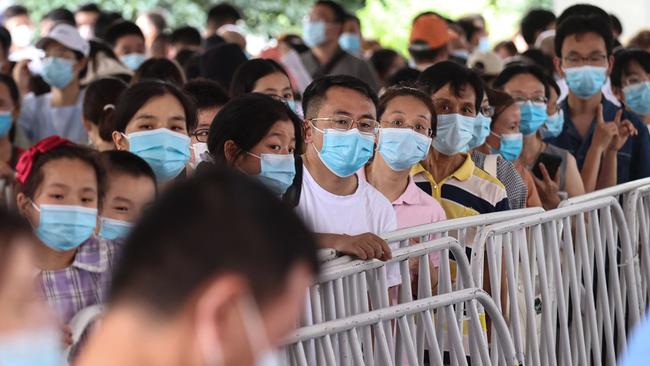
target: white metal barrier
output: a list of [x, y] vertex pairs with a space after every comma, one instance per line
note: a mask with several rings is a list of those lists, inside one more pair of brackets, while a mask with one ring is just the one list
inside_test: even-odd
[[[493, 225], [484, 230], [472, 254], [471, 264], [475, 282], [481, 284], [486, 268], [489, 275], [490, 291], [497, 306], [509, 319], [509, 326], [517, 354], [524, 355], [526, 365], [599, 365], [603, 364], [614, 366], [626, 343], [627, 329], [637, 323], [643, 310], [640, 306], [633, 263], [635, 258], [622, 209], [615, 198], [609, 197], [573, 204], [551, 211]], [[621, 277], [629, 284], [627, 294], [621, 294]]]
[[650, 284], [650, 184], [630, 192], [626, 199], [624, 208], [630, 231], [634, 251], [639, 260], [635, 262], [641, 304], [642, 309], [646, 309], [650, 303], [650, 292], [649, 288]]
[[[488, 354], [488, 348], [484, 337], [477, 337], [479, 350], [471, 359], [472, 365], [516, 365], [521, 364], [516, 356], [512, 340], [509, 335], [506, 323], [492, 299], [482, 289], [471, 288], [453, 292], [369, 312], [300, 329], [286, 340], [285, 364], [296, 365], [331, 365], [352, 364], [356, 366], [373, 365], [389, 366], [406, 364], [411, 365], [421, 365], [425, 349], [417, 346], [417, 335], [422, 333], [429, 352], [429, 361], [431, 365], [443, 365], [443, 342], [445, 337], [435, 325], [439, 322], [443, 322], [448, 331], [449, 342], [452, 346], [448, 352], [452, 365], [467, 365], [466, 355], [468, 350], [464, 349], [461, 337], [462, 329], [456, 319], [454, 306], [459, 307], [465, 305], [470, 308], [478, 302], [487, 311], [495, 330], [492, 338], [497, 340], [494, 344], [498, 349], [498, 363], [493, 363]], [[391, 334], [395, 327], [396, 341], [404, 349], [403, 358], [392, 353]], [[334, 345], [337, 338], [344, 340], [339, 345], [350, 350], [348, 359], [342, 362], [339, 353]], [[311, 361], [308, 355], [308, 345], [314, 343], [318, 353], [317, 362]], [[481, 327], [481, 321], [476, 314], [470, 314], [470, 328], [475, 329]]]

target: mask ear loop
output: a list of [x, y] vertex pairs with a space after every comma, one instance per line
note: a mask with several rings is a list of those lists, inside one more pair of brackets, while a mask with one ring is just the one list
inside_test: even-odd
[[244, 329], [249, 339], [249, 342], [254, 359], [257, 360], [260, 358], [260, 354], [264, 354], [265, 351], [271, 350], [271, 345], [268, 339], [268, 332], [265, 326], [258, 307], [254, 301], [253, 297], [250, 294], [245, 297], [242, 307], [242, 317], [244, 324]]

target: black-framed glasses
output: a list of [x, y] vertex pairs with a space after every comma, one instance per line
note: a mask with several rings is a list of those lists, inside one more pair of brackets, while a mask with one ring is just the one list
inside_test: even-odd
[[200, 128], [195, 130], [191, 135], [195, 137], [197, 141], [205, 143], [207, 142], [209, 133], [209, 128]]

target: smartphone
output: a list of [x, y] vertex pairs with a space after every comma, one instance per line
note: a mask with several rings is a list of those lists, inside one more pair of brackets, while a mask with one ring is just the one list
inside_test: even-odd
[[562, 158], [558, 155], [546, 153], [542, 152], [539, 156], [533, 168], [532, 172], [538, 179], [543, 180], [543, 176], [539, 166], [540, 163], [544, 164], [545, 167], [548, 172], [551, 179], [555, 179], [556, 174], [562, 162]]

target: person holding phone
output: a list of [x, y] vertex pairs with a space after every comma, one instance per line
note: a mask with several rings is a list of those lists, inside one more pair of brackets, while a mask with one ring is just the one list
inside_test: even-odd
[[[495, 80], [494, 87], [504, 91], [512, 96], [519, 103], [521, 116], [521, 131], [523, 135], [523, 151], [518, 159], [525, 167], [539, 173], [535, 177], [536, 187], [545, 208], [556, 208], [560, 201], [559, 192], [566, 192], [568, 198], [585, 194], [585, 187], [575, 159], [569, 151], [562, 149], [544, 141], [541, 128], [545, 125], [544, 134], [560, 133], [562, 129], [562, 121], [557, 120], [562, 117], [562, 113], [558, 114], [556, 106], [558, 95], [557, 90], [550, 87], [542, 70], [536, 66], [520, 64], [507, 67]], [[593, 175], [592, 185], [595, 189], [597, 175]], [[554, 163], [559, 157], [559, 164]]]

